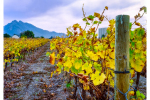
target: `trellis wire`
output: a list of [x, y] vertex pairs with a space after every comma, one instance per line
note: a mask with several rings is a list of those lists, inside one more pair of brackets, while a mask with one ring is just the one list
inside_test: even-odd
[[128, 91], [125, 93], [124, 93], [121, 91], [115, 86], [114, 86], [120, 93], [124, 95], [126, 100], [129, 100], [127, 98], [127, 94], [130, 90], [130, 85]]

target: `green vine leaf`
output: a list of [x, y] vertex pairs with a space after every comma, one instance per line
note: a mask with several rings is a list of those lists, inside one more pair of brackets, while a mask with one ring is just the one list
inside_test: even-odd
[[93, 24], [97, 24], [98, 22], [99, 21], [94, 21]]
[[87, 22], [86, 24], [89, 25], [91, 24]]

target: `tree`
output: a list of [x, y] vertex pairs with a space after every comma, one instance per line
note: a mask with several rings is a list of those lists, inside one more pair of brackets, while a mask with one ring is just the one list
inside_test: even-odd
[[9, 34], [5, 33], [4, 36], [4, 38], [8, 38], [11, 37]]
[[105, 37], [104, 33], [101, 37], [101, 38], [104, 37]]
[[21, 33], [20, 32], [20, 37], [25, 37], [26, 36], [28, 38], [34, 38], [34, 33], [32, 31], [26, 30], [28, 31], [25, 31]]
[[52, 36], [48, 39], [52, 39], [53, 37]]
[[41, 38], [39, 37], [34, 37], [37, 38]]
[[41, 38], [44, 38], [42, 35]]

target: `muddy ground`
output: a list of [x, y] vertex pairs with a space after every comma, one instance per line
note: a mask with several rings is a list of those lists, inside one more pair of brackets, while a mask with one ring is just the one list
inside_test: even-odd
[[[14, 63], [12, 67], [9, 65], [4, 73], [4, 99], [7, 100], [73, 100], [71, 98], [73, 94], [74, 88], [66, 88], [66, 84], [68, 80], [68, 79], [64, 74], [66, 73], [62, 73], [58, 75], [53, 75], [52, 79], [51, 76], [51, 72], [55, 70], [55, 66], [50, 64], [49, 61], [49, 57], [46, 56], [46, 52], [50, 51], [49, 46], [51, 45], [48, 43], [41, 47], [40, 48], [40, 49], [33, 53], [29, 53], [29, 54], [25, 56], [25, 60], [22, 60], [17, 63]], [[146, 93], [146, 80], [143, 76], [141, 79], [140, 77], [140, 88], [145, 95]], [[81, 93], [80, 92], [81, 89], [78, 89], [77, 93], [77, 100], [82, 100], [80, 97]]]

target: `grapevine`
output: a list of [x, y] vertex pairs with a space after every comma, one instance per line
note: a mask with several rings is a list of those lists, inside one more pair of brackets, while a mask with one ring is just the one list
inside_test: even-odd
[[[94, 15], [89, 15], [87, 18], [85, 15], [84, 10], [82, 7], [84, 19], [82, 20], [86, 23], [85, 28], [83, 28], [77, 23], [67, 28], [67, 38], [60, 38], [58, 37], [53, 39], [50, 43], [50, 50], [54, 50], [53, 51], [52, 53], [47, 53], [50, 57], [50, 63], [54, 65], [55, 64], [55, 60], [59, 62], [56, 64], [57, 68], [54, 72], [60, 74], [62, 71], [62, 69], [67, 72], [72, 76], [76, 76], [80, 79], [79, 80], [83, 85], [83, 90], [89, 90], [91, 86], [92, 87], [96, 90], [98, 91], [99, 97], [103, 95], [104, 89], [102, 89], [100, 93], [99, 87], [104, 87], [102, 86], [109, 88], [109, 87], [114, 88], [114, 83], [115, 55], [115, 19], [109, 20], [104, 16], [104, 12], [108, 9], [107, 5], [101, 14], [96, 12], [95, 11]], [[131, 78], [134, 77], [136, 71], [137, 72], [142, 72], [143, 69], [146, 65], [146, 29], [138, 22], [137, 21], [143, 16], [145, 12], [144, 12], [141, 16], [139, 12], [135, 17], [135, 19], [134, 23], [130, 22], [130, 47], [129, 51], [130, 53], [130, 57], [129, 64], [130, 68]], [[98, 27], [103, 21], [105, 17], [108, 20], [109, 24], [107, 30], [108, 35], [107, 36], [102, 38], [103, 39], [97, 39], [97, 35], [96, 32], [98, 28]], [[141, 93], [137, 92], [136, 94], [137, 98], [143, 99], [146, 97]], [[131, 30], [134, 24], [138, 26], [140, 26], [134, 30]], [[134, 95], [134, 91], [130, 91], [129, 93], [132, 97]], [[146, 7], [141, 7], [140, 12], [143, 10], [145, 11]], [[91, 26], [90, 25], [92, 26], [86, 31], [87, 26]], [[133, 80], [131, 79], [130, 82], [133, 83]], [[98, 25], [95, 28], [94, 25]]]
[[8, 38], [4, 38], [4, 63], [13, 62], [18, 62], [18, 59], [22, 57], [23, 55], [24, 57], [24, 54], [28, 52], [33, 51], [38, 47], [42, 46], [43, 45], [49, 41], [49, 39], [30, 39], [22, 38], [18, 39]]

